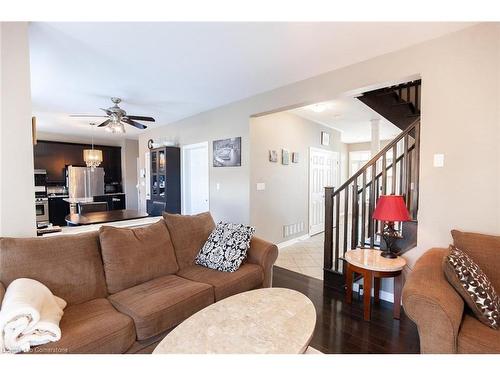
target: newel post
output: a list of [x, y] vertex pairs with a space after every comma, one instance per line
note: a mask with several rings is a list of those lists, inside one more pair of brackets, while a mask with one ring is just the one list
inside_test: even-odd
[[324, 224], [325, 222], [324, 243], [324, 269], [328, 269], [331, 270], [333, 265], [332, 259], [333, 251], [333, 202], [333, 197], [334, 187], [325, 187], [325, 217]]

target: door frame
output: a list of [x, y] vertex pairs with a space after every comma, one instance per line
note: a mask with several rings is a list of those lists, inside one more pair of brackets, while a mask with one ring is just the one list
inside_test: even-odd
[[340, 160], [341, 156], [339, 151], [334, 151], [316, 147], [309, 147], [308, 173], [309, 184], [308, 195], [308, 232], [309, 236], [311, 236], [322, 233], [325, 230], [315, 233], [311, 233], [311, 227], [312, 201], [311, 197], [312, 193], [312, 183], [313, 185], [311, 169], [312, 159], [312, 152], [319, 152], [329, 154], [337, 158], [338, 163], [338, 167], [337, 180], [339, 181], [341, 177], [341, 167]]
[[186, 169], [185, 160], [186, 152], [193, 149], [200, 148], [205, 148], [207, 152], [207, 170], [208, 192], [208, 206], [210, 211], [210, 164], [209, 145], [209, 141], [204, 141], [206, 142], [202, 142], [181, 146], [181, 213], [186, 214], [185, 210], [186, 204], [186, 197], [187, 193], [186, 191], [187, 185], [185, 181], [186, 176], [185, 167]]

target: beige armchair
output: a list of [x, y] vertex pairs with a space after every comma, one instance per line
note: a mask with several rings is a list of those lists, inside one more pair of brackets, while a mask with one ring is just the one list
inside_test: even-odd
[[[403, 306], [406, 313], [416, 324], [419, 332], [421, 353], [500, 353], [500, 331], [489, 328], [473, 316], [464, 305], [463, 299], [448, 282], [442, 269], [443, 258], [448, 254], [448, 249], [435, 248], [426, 252], [417, 262], [407, 280], [403, 290]], [[456, 231], [452, 231], [455, 246], [468, 253], [478, 264], [489, 277], [496, 290], [500, 292], [500, 236], [490, 236]]]

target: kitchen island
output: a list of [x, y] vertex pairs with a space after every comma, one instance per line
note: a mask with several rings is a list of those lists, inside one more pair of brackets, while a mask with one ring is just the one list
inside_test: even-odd
[[121, 221], [139, 219], [143, 218], [148, 217], [148, 214], [140, 211], [128, 209], [122, 210], [105, 211], [93, 212], [89, 212], [85, 214], [70, 214], [65, 217], [67, 224], [73, 226], [99, 224], [103, 223]]

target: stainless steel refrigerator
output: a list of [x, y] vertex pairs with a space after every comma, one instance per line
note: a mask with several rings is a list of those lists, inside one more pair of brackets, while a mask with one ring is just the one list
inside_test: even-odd
[[105, 194], [104, 193], [104, 169], [99, 167], [95, 168], [67, 166], [67, 183], [69, 198], [88, 198]]

